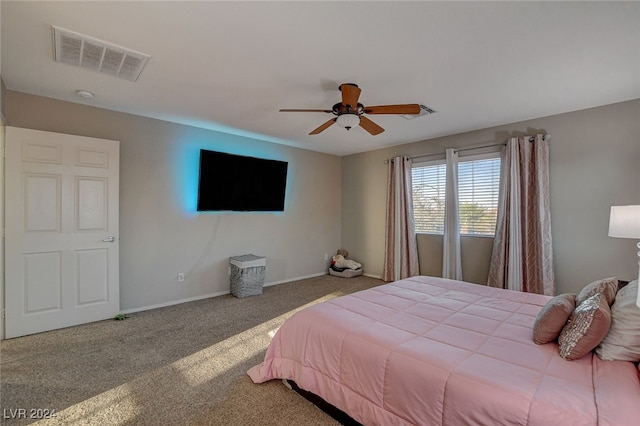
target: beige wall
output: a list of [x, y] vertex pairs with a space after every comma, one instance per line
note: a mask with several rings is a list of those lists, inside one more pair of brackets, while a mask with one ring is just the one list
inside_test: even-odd
[[[461, 236], [461, 259], [463, 274], [463, 280], [479, 284], [485, 284], [487, 281], [493, 238], [489, 237], [479, 237]], [[438, 276], [442, 276], [443, 244], [443, 239], [442, 235], [425, 234], [417, 234], [420, 273], [423, 275]]]
[[[545, 132], [551, 134], [551, 197], [555, 268], [559, 292], [577, 291], [590, 280], [615, 275], [622, 279], [634, 279], [638, 274], [635, 241], [607, 237], [608, 212], [611, 205], [640, 204], [640, 100], [506, 125], [341, 158], [260, 141], [16, 92], [8, 90], [4, 95], [7, 125], [118, 140], [121, 144], [120, 232], [121, 240], [121, 308], [129, 311], [228, 291], [228, 256], [250, 252], [268, 257], [266, 283], [275, 283], [323, 273], [326, 269], [324, 254], [332, 255], [339, 246], [348, 250], [351, 256], [364, 264], [366, 274], [381, 275], [383, 260], [386, 177], [384, 160], [395, 155], [418, 155], [442, 151], [447, 147], [464, 147], [503, 142], [510, 136]], [[197, 165], [192, 158], [199, 148], [215, 149], [290, 161], [286, 212], [277, 214], [198, 214], [185, 205], [185, 194], [194, 189], [186, 176]], [[491, 238], [468, 238], [462, 238], [463, 278], [480, 284], [486, 280]], [[419, 236], [420, 264], [423, 273], [439, 275], [441, 271], [441, 238]], [[187, 281], [179, 284], [176, 279], [177, 272], [187, 272]]]
[[[120, 279], [121, 310], [129, 310], [160, 305], [229, 291], [228, 260], [230, 256], [251, 253], [267, 256], [266, 283], [274, 283], [326, 273], [325, 254], [332, 256], [341, 243], [341, 161], [338, 157], [237, 136], [180, 125], [7, 90], [7, 125], [48, 131], [119, 140], [121, 153], [120, 186]], [[200, 148], [289, 161], [289, 169], [285, 211], [281, 213], [249, 213], [199, 214], [194, 211], [198, 167], [197, 160]], [[176, 275], [181, 272], [186, 274], [186, 281], [178, 284]]]
[[[637, 278], [638, 272], [635, 241], [607, 237], [610, 205], [640, 204], [640, 99], [627, 102], [495, 127], [466, 133], [343, 157], [343, 246], [364, 263], [369, 274], [381, 276], [383, 266], [386, 169], [385, 159], [398, 155], [413, 156], [441, 152], [448, 147], [469, 147], [503, 142], [512, 136], [540, 133], [551, 133], [550, 180], [554, 261], [558, 292], [578, 291], [591, 280], [611, 276], [627, 280]], [[486, 276], [491, 239], [466, 243], [463, 240], [463, 275], [466, 280], [477, 282]], [[441, 271], [441, 241], [424, 236], [418, 238], [420, 257], [420, 266], [423, 273], [439, 275]], [[429, 116], [417, 119], [426, 121], [438, 118]]]

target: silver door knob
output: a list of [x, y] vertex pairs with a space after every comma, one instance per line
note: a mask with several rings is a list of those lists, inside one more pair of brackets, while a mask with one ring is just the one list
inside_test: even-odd
[[104, 242], [115, 242], [115, 238], [114, 236], [110, 236], [102, 240]]

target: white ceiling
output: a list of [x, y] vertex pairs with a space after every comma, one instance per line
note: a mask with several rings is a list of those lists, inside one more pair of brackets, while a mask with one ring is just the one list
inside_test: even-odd
[[[8, 89], [262, 139], [337, 155], [344, 155], [586, 108], [640, 98], [640, 2], [331, 2], [112, 1], [108, 2], [5, 1], [1, 2], [1, 75]], [[53, 61], [52, 25], [151, 55], [137, 82], [131, 82]], [[369, 115], [387, 131], [375, 137], [358, 128], [347, 131], [335, 125], [315, 137], [307, 134], [333, 116], [322, 113], [282, 113], [279, 108], [329, 108], [340, 100], [339, 83], [356, 82], [362, 90], [360, 101], [365, 105], [423, 103], [439, 112], [410, 120], [394, 115]], [[97, 96], [89, 102], [74, 95], [77, 89], [91, 90]]]

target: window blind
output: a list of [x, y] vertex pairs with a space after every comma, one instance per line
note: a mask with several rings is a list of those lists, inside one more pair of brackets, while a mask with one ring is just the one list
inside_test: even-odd
[[460, 162], [458, 166], [459, 217], [460, 227], [460, 233], [468, 235], [494, 235], [497, 216], [500, 170], [500, 158], [495, 158], [479, 160]]
[[[460, 233], [464, 235], [494, 235], [497, 215], [500, 173], [500, 158], [483, 158], [475, 160], [471, 158], [459, 160], [458, 169], [458, 182]], [[415, 229], [419, 233], [443, 234], [444, 230], [445, 183], [446, 175], [445, 164], [428, 163], [423, 165], [419, 164], [413, 166], [412, 173], [412, 183]]]
[[412, 168], [412, 184], [414, 215], [415, 231], [419, 233], [426, 233], [443, 234], [444, 230], [445, 200], [446, 169], [445, 164], [437, 164]]

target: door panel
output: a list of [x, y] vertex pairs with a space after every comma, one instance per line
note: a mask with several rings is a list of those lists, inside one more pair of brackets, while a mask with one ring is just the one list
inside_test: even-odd
[[78, 250], [75, 252], [76, 256], [76, 274], [78, 281], [78, 292], [76, 302], [78, 306], [99, 303], [103, 303], [109, 301], [108, 286], [108, 251], [105, 249], [93, 249], [91, 250]]
[[24, 313], [27, 315], [43, 313], [47, 312], [60, 311], [62, 307], [61, 268], [61, 252], [42, 252], [40, 253], [23, 253], [24, 269], [25, 299], [24, 302]]
[[76, 177], [76, 198], [78, 201], [76, 204], [76, 222], [75, 227], [76, 231], [99, 231], [106, 232], [108, 215], [107, 208], [108, 204], [107, 195], [108, 180], [103, 178], [94, 178], [83, 176], [81, 177]]
[[113, 317], [119, 311], [118, 212], [119, 168], [119, 142], [114, 141], [17, 128], [6, 127], [6, 140], [5, 218], [6, 226], [5, 253], [5, 337], [9, 338]]
[[24, 192], [23, 197], [25, 218], [24, 216], [25, 230], [28, 233], [43, 231], [59, 232], [61, 223], [61, 202], [60, 198], [61, 190], [61, 175], [47, 175], [31, 174], [25, 173], [23, 178], [24, 184]]

